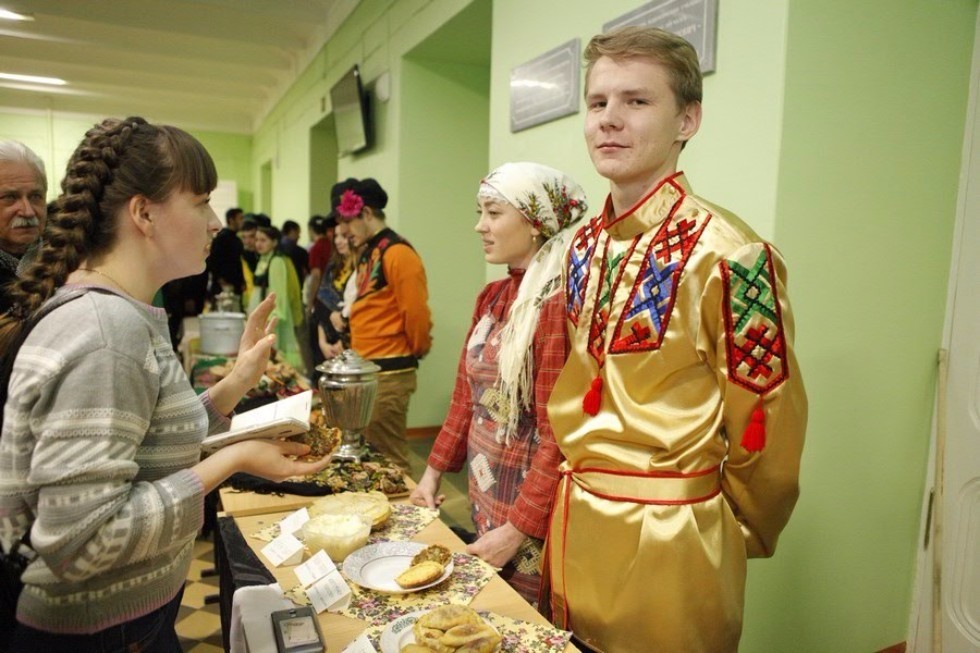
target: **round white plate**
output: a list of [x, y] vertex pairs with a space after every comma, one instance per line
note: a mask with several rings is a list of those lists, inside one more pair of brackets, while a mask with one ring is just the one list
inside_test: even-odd
[[381, 653], [399, 653], [403, 647], [411, 643], [415, 643], [415, 639], [413, 631], [413, 625], [427, 610], [421, 610], [403, 616], [388, 624], [382, 632], [379, 643]]
[[349, 579], [362, 587], [386, 593], [401, 594], [419, 591], [435, 586], [447, 579], [453, 571], [454, 564], [451, 559], [443, 574], [433, 582], [419, 587], [408, 589], [403, 588], [395, 582], [395, 578], [411, 566], [411, 559], [428, 545], [416, 542], [381, 542], [363, 547], [353, 552], [344, 559], [341, 570]]
[[[382, 632], [379, 643], [380, 647], [380, 653], [400, 653], [401, 649], [411, 643], [416, 643], [412, 627], [419, 618], [431, 610], [419, 610], [405, 615], [388, 624]], [[484, 620], [499, 636], [499, 631], [491, 624]]]

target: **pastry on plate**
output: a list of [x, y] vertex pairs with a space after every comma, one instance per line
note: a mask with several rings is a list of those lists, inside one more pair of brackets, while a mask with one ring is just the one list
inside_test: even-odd
[[424, 561], [434, 561], [439, 563], [444, 566], [448, 565], [452, 558], [452, 553], [447, 547], [437, 544], [433, 544], [428, 546], [413, 557], [412, 561], [412, 565], [418, 564]]
[[415, 645], [421, 647], [412, 649], [402, 648], [401, 653], [422, 653], [426, 651], [438, 653], [491, 653], [496, 650], [502, 639], [495, 629], [485, 622], [479, 614], [468, 606], [449, 604], [430, 611], [420, 616], [413, 626]]
[[401, 587], [405, 589], [411, 589], [427, 585], [437, 580], [445, 571], [445, 567], [440, 563], [433, 561], [425, 561], [411, 566], [395, 578], [395, 582]]

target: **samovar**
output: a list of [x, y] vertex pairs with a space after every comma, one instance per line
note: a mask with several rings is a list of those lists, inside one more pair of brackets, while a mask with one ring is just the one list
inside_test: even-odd
[[334, 459], [360, 462], [366, 451], [362, 432], [370, 422], [377, 393], [379, 366], [363, 358], [353, 350], [348, 349], [336, 356], [315, 367], [321, 374], [318, 385], [322, 408], [328, 426], [340, 428], [343, 434], [340, 446], [333, 454]]

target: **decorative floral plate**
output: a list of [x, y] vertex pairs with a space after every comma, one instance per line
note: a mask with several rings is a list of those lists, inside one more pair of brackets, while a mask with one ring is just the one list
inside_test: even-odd
[[411, 566], [411, 559], [428, 545], [417, 542], [403, 542], [389, 541], [369, 545], [355, 551], [344, 559], [342, 570], [346, 577], [361, 587], [390, 594], [405, 594], [426, 589], [442, 583], [452, 574], [454, 566], [453, 560], [448, 563], [443, 574], [433, 582], [410, 589], [403, 588], [395, 582], [395, 578]]

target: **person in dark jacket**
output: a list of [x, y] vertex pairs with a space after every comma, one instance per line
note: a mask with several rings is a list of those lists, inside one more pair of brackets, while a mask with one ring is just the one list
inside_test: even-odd
[[39, 244], [44, 229], [47, 213], [46, 195], [47, 183], [44, 165], [40, 157], [24, 144], [14, 140], [2, 140], [0, 144], [0, 314], [10, 309], [10, 302], [6, 289], [7, 285], [18, 278], [18, 269], [31, 258], [27, 253]]
[[227, 290], [232, 290], [236, 296], [242, 297], [245, 287], [245, 282], [242, 265], [242, 256], [245, 250], [242, 241], [238, 236], [238, 232], [244, 220], [244, 214], [242, 208], [230, 208], [226, 213], [226, 226], [218, 232], [211, 245], [211, 251], [207, 261], [207, 270], [210, 276], [208, 295], [212, 299], [218, 294]]

